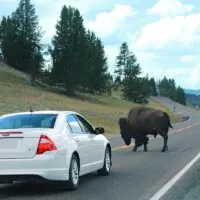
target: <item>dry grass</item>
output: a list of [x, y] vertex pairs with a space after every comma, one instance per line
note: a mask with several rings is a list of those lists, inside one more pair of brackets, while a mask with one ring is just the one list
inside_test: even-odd
[[[85, 94], [80, 94], [80, 98], [76, 98], [68, 97], [64, 95], [46, 91], [40, 88], [30, 86], [26, 84], [24, 79], [16, 76], [8, 72], [2, 71], [0, 69], [0, 114], [14, 112], [29, 111], [29, 103], [30, 101], [34, 110], [71, 110], [79, 112], [85, 116], [88, 120], [94, 124], [94, 126], [103, 126], [108, 134], [118, 134], [119, 132], [117, 121], [118, 121], [119, 117], [126, 116], [129, 109], [138, 105], [120, 99], [120, 91], [115, 91], [112, 96], [103, 95], [105, 96]], [[157, 108], [167, 111], [170, 115], [172, 122], [174, 122], [181, 120], [177, 115], [165, 107], [159, 104], [150, 101], [149, 105], [150, 107]]]

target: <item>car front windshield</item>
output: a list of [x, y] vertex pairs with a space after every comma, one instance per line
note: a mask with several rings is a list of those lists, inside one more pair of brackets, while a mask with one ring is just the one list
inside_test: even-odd
[[20, 114], [9, 116], [4, 117], [0, 118], [0, 129], [12, 129], [29, 128], [54, 128], [55, 122], [57, 118], [57, 114], [35, 114], [29, 113], [31, 114]]

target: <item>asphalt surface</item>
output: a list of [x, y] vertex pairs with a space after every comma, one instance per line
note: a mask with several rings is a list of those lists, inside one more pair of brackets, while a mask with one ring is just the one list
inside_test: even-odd
[[[169, 149], [166, 153], [161, 152], [163, 145], [163, 139], [158, 137], [149, 141], [149, 152], [143, 152], [143, 148], [139, 148], [137, 152], [132, 152], [132, 148], [121, 149], [117, 147], [125, 145], [120, 137], [115, 137], [111, 139], [113, 151], [113, 161], [112, 172], [110, 176], [100, 177], [95, 173], [81, 177], [78, 190], [74, 191], [67, 191], [62, 188], [62, 185], [55, 183], [16, 183], [12, 185], [0, 185], [0, 199], [3, 200], [52, 200], [66, 200], [71, 199], [76, 200], [108, 200], [112, 199], [117, 200], [148, 200], [167, 182], [200, 152], [200, 147], [199, 143], [200, 139], [200, 113], [189, 110], [183, 110], [181, 106], [179, 112], [185, 115], [189, 113], [191, 117], [187, 122], [181, 123], [174, 125], [174, 129], [170, 129], [169, 141], [168, 142]], [[192, 169], [165, 195], [163, 199], [175, 199], [174, 197], [179, 195], [182, 191], [182, 185], [186, 184], [189, 188], [185, 192], [184, 198], [188, 196], [191, 191], [190, 185], [195, 185], [196, 181], [192, 171], [196, 171], [195, 176], [199, 182], [200, 174], [200, 166], [195, 164], [194, 169]], [[177, 187], [180, 189], [173, 189]], [[181, 196], [180, 199], [184, 199]]]
[[198, 162], [196, 163], [195, 163], [193, 167], [189, 170], [187, 174], [180, 179], [178, 183], [174, 185], [175, 186], [160, 199], [163, 200], [196, 200], [200, 199], [200, 163]]

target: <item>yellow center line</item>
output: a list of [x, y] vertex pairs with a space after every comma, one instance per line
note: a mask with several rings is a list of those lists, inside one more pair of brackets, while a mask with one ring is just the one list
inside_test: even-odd
[[[176, 130], [169, 133], [171, 134], [175, 133], [180, 132], [187, 129], [200, 125], [200, 123], [198, 123], [182, 128]], [[127, 146], [127, 145], [120, 146], [112, 149], [112, 151], [118, 151], [116, 150], [126, 149], [132, 147], [136, 146], [135, 145], [135, 143], [133, 143]], [[149, 140], [152, 140], [154, 138], [149, 138]], [[158, 137], [161, 137], [159, 134]]]
[[124, 149], [132, 147], [136, 146], [135, 145], [133, 142], [132, 144], [128, 145], [129, 146], [125, 145], [118, 147], [112, 149], [112, 151], [121, 150], [119, 149]]

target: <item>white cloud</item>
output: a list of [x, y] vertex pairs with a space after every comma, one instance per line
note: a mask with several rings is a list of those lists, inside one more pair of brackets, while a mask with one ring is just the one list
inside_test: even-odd
[[[137, 60], [140, 64], [140, 67], [141, 65], [143, 75], [145, 75], [148, 73], [149, 75], [154, 76], [154, 77], [158, 75], [158, 71], [154, 70], [155, 66], [155, 62], [157, 62], [159, 57], [154, 54], [154, 53], [142, 51], [138, 49], [136, 49], [132, 46], [129, 46], [130, 51], [132, 51], [135, 55], [137, 59]], [[104, 49], [105, 49], [105, 52], [108, 58], [109, 65], [109, 69], [112, 73], [113, 72], [115, 67], [116, 61], [116, 57], [118, 56], [120, 48], [120, 45], [106, 45]], [[159, 75], [162, 76], [162, 75], [163, 74]]]
[[[91, 0], [87, 0], [83, 2], [81, 1], [76, 0], [76, 1], [71, 0], [66, 4], [71, 4], [69, 5], [74, 6], [79, 9], [80, 9], [81, 15], [83, 15], [85, 24], [88, 29], [95, 31], [96, 34], [102, 39], [103, 39], [108, 36], [117, 31], [120, 27], [125, 21], [127, 17], [130, 17], [136, 14], [132, 7], [130, 5], [126, 5], [116, 4], [110, 12], [101, 12], [96, 15], [96, 19], [93, 21], [86, 21], [84, 14], [88, 12], [88, 10], [92, 5], [96, 5], [96, 3], [95, 2]], [[45, 38], [50, 38], [55, 32], [55, 27], [56, 23], [59, 18], [62, 6], [63, 6], [65, 1], [63, 0], [57, 1], [56, 3], [52, 3], [56, 0], [45, 0], [46, 3], [48, 3], [49, 11], [49, 16], [41, 19], [40, 24], [46, 32], [45, 34]], [[34, 0], [35, 3], [40, 1]], [[41, 1], [39, 5], [43, 5]]]
[[39, 5], [44, 5], [47, 4], [45, 3], [50, 4], [54, 2], [54, 0], [41, 0], [43, 1], [39, 0], [32, 0], [31, 3]]
[[[83, 13], [83, 12], [85, 13], [89, 10], [90, 10], [92, 5], [95, 5], [100, 4], [92, 0], [83, 0], [85, 1], [77, 0], [44, 0], [31, 0], [31, 3], [35, 4], [37, 6], [41, 6], [45, 8], [46, 9], [48, 9], [48, 7], [54, 7], [55, 9], [56, 10], [59, 6], [60, 8], [64, 5], [69, 6], [69, 5], [73, 6], [77, 8]], [[0, 0], [0, 4], [14, 4], [18, 5], [19, 1], [20, 0]], [[102, 1], [101, 4], [103, 4]], [[105, 6], [105, 3], [104, 4]]]
[[116, 45], [106, 45], [104, 49], [105, 49], [106, 56], [108, 57], [109, 70], [112, 74], [113, 73], [115, 69], [116, 59], [117, 55], [119, 54], [119, 50], [120, 46]]
[[[163, 78], [165, 76], [168, 78], [173, 78], [175, 81], [177, 86], [179, 85], [184, 88], [197, 89], [199, 89], [200, 81], [200, 64], [195, 67], [185, 67], [187, 68], [180, 67], [165, 69], [157, 67], [158, 68], [154, 68], [154, 72], [150, 73], [157, 79]], [[157, 73], [154, 73], [155, 72]]]
[[40, 21], [40, 26], [41, 26], [43, 31], [45, 31], [44, 36], [43, 40], [44, 38], [44, 40], [48, 40], [49, 43], [49, 39], [52, 38], [56, 31], [55, 27], [57, 22], [58, 19], [59, 21], [59, 15], [57, 16], [58, 15], [50, 17], [42, 18]]
[[188, 76], [189, 78], [192, 68], [185, 68], [181, 67], [177, 67], [175, 68], [166, 69], [165, 72], [166, 76], [175, 78], [179, 76]]
[[181, 62], [184, 63], [190, 63], [195, 61], [196, 57], [197, 56], [191, 55], [184, 55], [186, 56], [182, 56], [180, 59]]
[[103, 39], [104, 38], [111, 35], [112, 34], [117, 31], [120, 27], [125, 21], [126, 18], [134, 15], [135, 14], [136, 14], [133, 9], [130, 5], [124, 5], [116, 4], [113, 9], [109, 12], [101, 12], [98, 14], [97, 15], [95, 21], [89, 21], [87, 24], [87, 28], [91, 30], [95, 31], [96, 34]]
[[4, 4], [17, 3], [17, 1], [15, 0], [0, 0], [0, 4]]
[[170, 43], [173, 43], [177, 42], [182, 44], [180, 45], [186, 45], [191, 43], [200, 39], [200, 34], [199, 36], [198, 31], [200, 27], [200, 13], [199, 13], [187, 16], [182, 16], [163, 18], [156, 22], [148, 24], [142, 28], [139, 32], [139, 37], [138, 35], [137, 41], [134, 41], [136, 46], [139, 48], [147, 48], [152, 47], [158, 49]]
[[150, 9], [147, 12], [148, 15], [160, 15], [162, 17], [170, 16], [174, 16], [186, 13], [192, 11], [194, 8], [194, 6], [190, 4], [183, 4], [181, 1], [177, 0], [158, 0], [158, 2]]
[[[175, 79], [177, 85], [180, 85], [181, 87], [195, 89], [199, 89], [200, 81], [200, 64], [195, 67], [179, 67], [163, 68], [160, 64], [161, 58], [155, 54], [154, 53], [142, 51], [138, 49], [134, 49], [133, 46], [129, 46], [130, 50], [134, 52], [139, 62], [142, 69], [142, 76], [144, 76], [148, 73], [149, 77], [154, 77], [156, 81], [157, 80], [162, 79], [165, 75], [167, 78], [171, 78]], [[109, 65], [110, 69], [109, 71], [113, 72], [114, 70], [115, 62], [117, 54], [118, 55], [120, 46], [116, 45], [111, 45], [109, 46], [105, 46], [105, 51], [106, 53], [109, 57]]]
[[200, 83], [200, 64], [198, 65], [194, 68], [191, 70], [189, 80], [188, 78], [188, 83], [192, 89], [197, 87]]
[[[149, 52], [142, 51], [138, 49], [132, 48], [130, 45], [130, 49], [136, 56], [137, 60], [139, 63], [141, 67], [142, 71], [142, 75], [144, 75], [148, 74], [153, 77], [160, 76], [162, 76], [162, 71], [160, 69], [155, 70], [156, 67], [157, 69], [157, 62], [159, 58], [156, 54]], [[159, 73], [161, 74], [158, 74], [158, 70], [159, 70]]]
[[60, 17], [61, 10], [64, 5], [69, 6], [69, 5], [78, 9], [80, 9], [79, 10], [81, 14], [84, 18], [85, 19], [84, 15], [88, 12], [89, 9], [95, 5], [96, 5], [96, 2], [92, 0], [86, 0], [82, 1], [76, 0], [67, 0], [69, 1], [63, 0], [35, 0], [31, 1], [36, 4], [35, 5], [42, 7], [47, 5], [48, 13], [48, 14], [46, 17], [40, 18], [40, 24], [45, 32], [44, 38], [49, 40], [55, 33], [55, 28], [56, 24]]
[[143, 74], [142, 73], [143, 76], [147, 74], [150, 76], [148, 77], [154, 77], [156, 81], [160, 80], [161, 79], [165, 76], [168, 78], [173, 78], [175, 81], [177, 86], [179, 86], [179, 85], [184, 88], [197, 89], [199, 89], [200, 81], [200, 65], [198, 65], [195, 67], [185, 67], [163, 68], [161, 67], [159, 62], [156, 62], [156, 60], [152, 61], [149, 62], [149, 65], [146, 61], [143, 66], [141, 61], [140, 63], [142, 68]]

